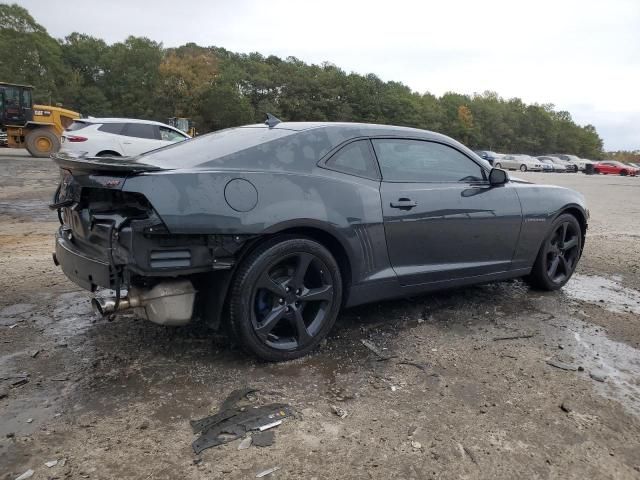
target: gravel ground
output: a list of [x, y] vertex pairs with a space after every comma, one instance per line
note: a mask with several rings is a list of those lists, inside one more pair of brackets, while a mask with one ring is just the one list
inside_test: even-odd
[[[257, 363], [199, 325], [170, 329], [122, 315], [110, 322], [92, 317], [87, 293], [70, 283], [51, 262], [52, 236], [58, 220], [45, 208], [58, 179], [52, 162], [0, 151], [0, 472], [0, 479], [13, 479], [29, 469], [36, 471], [32, 478], [109, 478], [172, 479], [253, 478], [264, 469], [280, 467], [267, 478], [346, 479], [572, 478], [640, 478], [640, 222], [640, 179], [572, 174], [517, 174], [524, 179], [573, 187], [586, 195], [592, 215], [585, 253], [576, 276], [561, 292], [534, 293], [520, 281], [503, 282], [355, 308], [342, 313], [330, 338], [317, 353], [292, 362], [272, 364]], [[212, 414], [231, 391], [248, 385], [259, 390], [248, 403], [289, 402], [298, 413], [275, 429], [275, 444], [238, 450], [239, 440], [194, 455], [189, 420]], [[390, 358], [383, 360], [361, 343], [368, 339]], [[332, 405], [347, 411], [345, 419], [335, 415]], [[44, 462], [59, 461], [50, 468]]]

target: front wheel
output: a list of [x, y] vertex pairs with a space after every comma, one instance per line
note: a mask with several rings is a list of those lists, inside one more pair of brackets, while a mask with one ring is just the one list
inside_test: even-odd
[[259, 247], [244, 260], [233, 280], [229, 305], [231, 330], [244, 350], [266, 361], [285, 361], [303, 356], [315, 349], [335, 323], [342, 302], [342, 284], [340, 270], [334, 258], [326, 248], [311, 239], [288, 237], [274, 238]]
[[496, 168], [501, 169], [502, 167], [501, 163], [497, 163], [493, 166]]
[[551, 230], [543, 242], [530, 275], [524, 279], [535, 288], [546, 290], [556, 290], [562, 288], [571, 277], [576, 267], [582, 251], [582, 233], [580, 224], [572, 214], [562, 214], [553, 222]]
[[527, 166], [523, 164], [519, 168], [521, 172], [526, 172], [527, 170]]
[[621, 176], [627, 176], [628, 174], [629, 173], [625, 170], [622, 170], [620, 173]]

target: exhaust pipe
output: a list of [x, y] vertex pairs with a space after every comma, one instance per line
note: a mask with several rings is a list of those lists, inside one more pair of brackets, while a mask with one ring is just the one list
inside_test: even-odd
[[93, 310], [98, 316], [103, 317], [115, 313], [132, 309], [137, 316], [161, 325], [174, 326], [180, 326], [189, 323], [192, 317], [196, 291], [189, 280], [174, 280], [159, 283], [150, 289], [143, 289], [135, 287], [131, 287], [127, 296], [121, 297], [117, 309], [115, 297], [101, 298], [93, 298], [91, 302]]
[[119, 304], [116, 310], [116, 304], [115, 297], [110, 297], [108, 298], [93, 298], [91, 301], [92, 309], [98, 316], [102, 317], [107, 316], [118, 311], [126, 310], [132, 308], [128, 297], [124, 297], [120, 299]]

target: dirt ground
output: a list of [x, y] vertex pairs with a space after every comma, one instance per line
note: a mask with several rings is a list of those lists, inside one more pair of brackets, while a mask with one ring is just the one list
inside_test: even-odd
[[[169, 329], [123, 315], [110, 322], [93, 318], [86, 293], [68, 281], [51, 261], [52, 237], [58, 219], [46, 206], [58, 179], [51, 161], [7, 154], [0, 150], [0, 479], [12, 479], [33, 468], [33, 478], [250, 479], [267, 468], [280, 467], [266, 479], [423, 479], [498, 478], [627, 479], [640, 477], [640, 179], [576, 174], [518, 174], [526, 179], [572, 187], [586, 194], [592, 215], [584, 255], [577, 274], [561, 292], [533, 292], [520, 281], [503, 282], [344, 310], [329, 340], [312, 356], [281, 364], [258, 363], [198, 325]], [[250, 404], [289, 403], [298, 413], [275, 429], [274, 445], [238, 450], [239, 440], [194, 455], [189, 421], [214, 413], [231, 390], [247, 386], [258, 388]], [[392, 358], [381, 360], [360, 342], [367, 339]], [[343, 408], [349, 415], [339, 419], [331, 406]]]

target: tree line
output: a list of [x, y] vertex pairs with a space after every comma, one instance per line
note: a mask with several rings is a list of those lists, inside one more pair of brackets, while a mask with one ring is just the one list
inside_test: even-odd
[[472, 148], [527, 154], [568, 153], [591, 159], [602, 158], [603, 143], [593, 125], [582, 126], [575, 123], [568, 111], [557, 111], [552, 104], [527, 104], [517, 98], [504, 99], [494, 92], [467, 95], [450, 92], [438, 97], [430, 93], [418, 93], [399, 82], [382, 80], [374, 74], [349, 73], [328, 62], [318, 65], [306, 63], [294, 57], [281, 58], [257, 53], [239, 54], [217, 47], [204, 47], [191, 43], [175, 48], [164, 48], [162, 44], [146, 38], [131, 36], [122, 42], [109, 45], [101, 39], [75, 32], [62, 39], [55, 39], [23, 8], [17, 5], [0, 4], [0, 45], [4, 46], [0, 65], [0, 81], [29, 84], [35, 86], [34, 99], [42, 103], [61, 104], [66, 107], [94, 117], [117, 116], [165, 121], [169, 116], [190, 117], [195, 121], [199, 132], [203, 133], [233, 126], [264, 121], [266, 111], [288, 121], [346, 121], [379, 123], [409, 126], [440, 132], [459, 140]]

